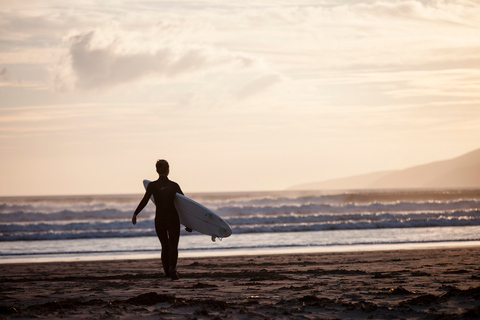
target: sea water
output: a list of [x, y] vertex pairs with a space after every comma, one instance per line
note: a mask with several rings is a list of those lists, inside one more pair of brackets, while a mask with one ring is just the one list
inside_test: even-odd
[[[299, 252], [344, 248], [369, 248], [410, 244], [425, 245], [456, 243], [473, 244], [480, 240], [480, 190], [427, 190], [367, 191], [287, 191], [265, 192], [209, 193], [194, 193], [186, 195], [211, 209], [226, 220], [232, 228], [233, 236], [214, 242], [207, 236], [182, 230], [179, 248], [181, 257], [194, 253], [199, 256], [232, 254], [236, 252], [276, 252], [295, 249]], [[50, 258], [59, 260], [100, 258], [115, 259], [130, 257], [159, 257], [160, 245], [155, 235], [154, 224], [155, 207], [151, 203], [139, 214], [137, 226], [132, 225], [131, 216], [143, 195], [115, 195], [24, 197], [0, 198], [0, 263], [19, 261], [45, 261]]]

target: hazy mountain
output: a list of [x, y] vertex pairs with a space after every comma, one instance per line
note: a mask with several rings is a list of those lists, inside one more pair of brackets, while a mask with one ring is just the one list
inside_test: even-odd
[[480, 149], [473, 151], [453, 159], [439, 161], [394, 171], [382, 171], [342, 178], [318, 182], [303, 184], [291, 187], [290, 190], [340, 189], [392, 189], [415, 188], [480, 188]]

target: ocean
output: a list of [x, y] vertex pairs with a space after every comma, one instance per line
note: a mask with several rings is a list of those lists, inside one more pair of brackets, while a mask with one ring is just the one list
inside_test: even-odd
[[[455, 244], [472, 244], [480, 240], [480, 190], [428, 190], [366, 191], [294, 191], [215, 193], [192, 193], [187, 195], [217, 213], [229, 223], [233, 231], [233, 236], [212, 242], [209, 236], [182, 231], [179, 247], [180, 257], [189, 255], [206, 256], [253, 252], [278, 252], [282, 250], [293, 250], [300, 252], [338, 248], [345, 250], [377, 246]], [[143, 195], [129, 195], [53, 196], [39, 197], [0, 197], [0, 263], [94, 259], [117, 259], [133, 257], [159, 257], [160, 245], [155, 233], [153, 220], [155, 212], [155, 206], [150, 202], [139, 216], [137, 226], [132, 225], [131, 216]]]

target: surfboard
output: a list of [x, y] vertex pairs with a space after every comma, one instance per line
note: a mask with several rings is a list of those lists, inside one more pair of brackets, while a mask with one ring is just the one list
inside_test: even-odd
[[[217, 238], [221, 238], [228, 237], [232, 234], [232, 230], [226, 221], [209, 209], [197, 202], [183, 195], [176, 193], [174, 200], [174, 203], [180, 218], [180, 223], [186, 227], [201, 233], [211, 236], [212, 242]], [[147, 180], [143, 180], [143, 184], [146, 190], [148, 185], [151, 181]], [[151, 201], [155, 204], [154, 198], [152, 194]]]

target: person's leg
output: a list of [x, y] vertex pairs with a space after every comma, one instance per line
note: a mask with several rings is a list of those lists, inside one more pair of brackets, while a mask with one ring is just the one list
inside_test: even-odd
[[170, 245], [169, 249], [170, 257], [169, 255], [170, 266], [173, 266], [176, 270], [176, 267], [178, 259], [178, 248], [180, 233], [180, 227], [178, 226], [179, 227], [174, 227], [170, 229], [168, 233], [169, 235], [169, 245]]
[[164, 271], [166, 275], [166, 276], [170, 277], [169, 267], [170, 265], [170, 246], [167, 228], [162, 224], [160, 223], [155, 223], [155, 228], [157, 236], [161, 244], [162, 249], [161, 250], [161, 258]]
[[170, 275], [173, 280], [175, 280], [179, 279], [177, 274], [176, 271], [176, 267], [178, 259], [178, 246], [180, 234], [180, 225], [176, 225], [169, 228], [168, 232], [169, 244], [169, 259], [170, 265], [169, 269]]

